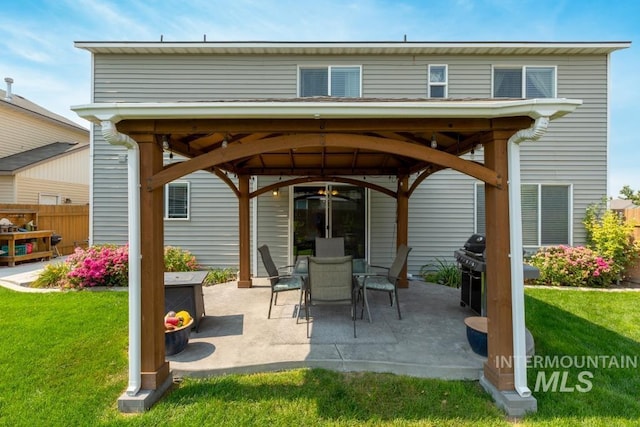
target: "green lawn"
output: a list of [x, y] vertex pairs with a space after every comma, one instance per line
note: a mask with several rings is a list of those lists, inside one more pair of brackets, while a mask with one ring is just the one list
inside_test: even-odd
[[[202, 380], [185, 379], [149, 412], [141, 415], [123, 415], [118, 412], [116, 401], [127, 385], [127, 294], [120, 292], [78, 292], [43, 294], [14, 293], [0, 287], [0, 302], [6, 309], [0, 321], [1, 339], [0, 426], [171, 425], [275, 426], [304, 425], [358, 426], [362, 425], [421, 426], [494, 426], [513, 425], [492, 403], [476, 382], [439, 381], [380, 374], [344, 374], [315, 369], [251, 375], [233, 375]], [[640, 293], [587, 292], [540, 289], [527, 289], [527, 325], [536, 338], [536, 354], [551, 356], [640, 356]], [[592, 389], [587, 392], [534, 392], [540, 410], [517, 424], [527, 426], [640, 426], [640, 376], [637, 369], [592, 369]], [[529, 372], [529, 384], [533, 389], [539, 371], [549, 375], [553, 369], [531, 368]], [[581, 369], [569, 368], [567, 386], [575, 386]]]

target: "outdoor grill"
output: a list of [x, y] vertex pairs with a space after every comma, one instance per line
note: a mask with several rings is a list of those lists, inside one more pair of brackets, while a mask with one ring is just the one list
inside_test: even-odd
[[52, 234], [51, 239], [51, 246], [54, 253], [54, 257], [56, 257], [60, 256], [60, 253], [57, 247], [57, 246], [62, 240], [62, 236], [56, 234]]
[[461, 294], [460, 305], [464, 307], [468, 307], [479, 315], [486, 316], [485, 276], [486, 266], [484, 255], [486, 244], [486, 239], [484, 235], [480, 234], [473, 234], [465, 243], [463, 248], [454, 251], [454, 255], [458, 264], [461, 274]]
[[[484, 235], [480, 234], [473, 234], [467, 241], [461, 249], [454, 251], [454, 255], [457, 261], [462, 276], [461, 285], [461, 296], [460, 305], [468, 307], [481, 316], [486, 316], [486, 285], [485, 280], [486, 264], [484, 255], [486, 246], [486, 239]], [[537, 268], [525, 263], [523, 266], [523, 277], [525, 280], [539, 278], [539, 271]]]

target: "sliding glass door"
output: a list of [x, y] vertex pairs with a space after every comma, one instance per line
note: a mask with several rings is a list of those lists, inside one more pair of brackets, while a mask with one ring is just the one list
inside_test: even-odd
[[293, 255], [313, 255], [315, 250], [315, 237], [344, 237], [345, 243], [345, 254], [358, 258], [366, 258], [366, 193], [364, 188], [345, 185], [315, 185], [311, 186], [296, 186], [293, 190], [294, 199], [293, 206]]

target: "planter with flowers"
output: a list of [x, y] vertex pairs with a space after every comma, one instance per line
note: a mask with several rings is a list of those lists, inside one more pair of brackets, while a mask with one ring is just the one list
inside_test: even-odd
[[165, 335], [165, 352], [167, 356], [181, 353], [187, 346], [192, 325], [194, 321], [190, 314], [186, 311], [175, 312], [171, 311], [166, 314], [164, 319]]

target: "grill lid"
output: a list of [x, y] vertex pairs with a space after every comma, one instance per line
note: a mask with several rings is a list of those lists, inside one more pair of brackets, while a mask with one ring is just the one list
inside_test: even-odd
[[473, 234], [467, 241], [464, 245], [464, 250], [478, 254], [482, 254], [484, 252], [486, 245], [486, 237], [482, 234]]

